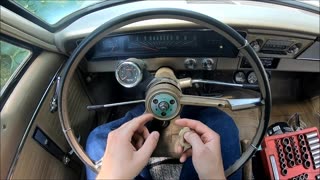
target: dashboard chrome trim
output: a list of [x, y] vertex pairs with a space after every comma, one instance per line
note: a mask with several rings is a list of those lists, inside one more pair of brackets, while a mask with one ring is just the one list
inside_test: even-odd
[[[155, 71], [164, 66], [169, 67], [175, 70], [190, 70], [185, 67], [185, 63], [184, 63], [186, 59], [191, 58], [196, 60], [196, 65], [194, 69], [192, 70], [200, 70], [213, 71], [217, 69], [222, 70], [231, 70], [237, 67], [238, 61], [239, 63], [239, 58], [225, 58], [203, 57], [162, 57], [160, 58], [152, 58], [140, 59], [144, 62], [146, 70], [151, 71]], [[114, 72], [118, 66], [121, 61], [122, 63], [125, 59], [121, 60], [111, 60], [91, 61], [87, 61], [87, 68], [88, 72]], [[213, 65], [212, 70], [208, 70], [203, 68], [202, 63], [203, 59], [205, 59], [208, 58], [212, 59], [215, 63]], [[219, 62], [219, 59], [221, 59], [221, 62]]]

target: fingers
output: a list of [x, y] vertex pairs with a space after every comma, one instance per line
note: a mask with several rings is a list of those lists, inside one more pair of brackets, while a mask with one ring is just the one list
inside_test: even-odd
[[188, 119], [184, 118], [185, 119], [179, 119], [175, 121], [176, 124], [183, 127], [188, 127], [194, 130], [200, 135], [202, 135], [202, 134], [210, 132], [210, 133], [214, 134], [215, 132], [210, 129], [210, 128], [199, 121], [195, 120]]
[[220, 138], [219, 134], [216, 133], [212, 135], [213, 134], [210, 134], [206, 133], [202, 135], [201, 138], [201, 139], [205, 144], [208, 143], [215, 141], [216, 141], [220, 142]]
[[120, 130], [126, 134], [126, 136], [127, 136], [131, 138], [133, 134], [147, 122], [153, 119], [153, 115], [151, 114], [144, 114], [140, 116], [135, 118], [128, 122], [122, 125], [119, 129], [125, 129], [122, 131], [123, 130]]
[[150, 135], [149, 130], [144, 126], [140, 127], [136, 132], [138, 133], [145, 139]]
[[192, 131], [188, 131], [190, 132], [186, 132], [184, 135], [185, 140], [189, 143], [191, 144], [191, 145], [194, 149], [201, 148], [203, 145], [204, 147], [204, 144], [198, 134]]
[[153, 131], [147, 138], [145, 141], [145, 142], [141, 148], [139, 149], [137, 153], [139, 154], [138, 157], [138, 158], [149, 159], [150, 157], [157, 145], [159, 138], [160, 135], [159, 132], [155, 131]]
[[180, 158], [180, 162], [183, 163], [185, 162], [188, 157], [192, 156], [192, 149], [188, 149], [187, 151], [183, 152], [183, 153]]
[[141, 148], [144, 142], [148, 137], [150, 134], [148, 129], [144, 126], [141, 127], [133, 134], [132, 141], [133, 144], [137, 150]]
[[183, 148], [180, 144], [179, 141], [176, 141], [175, 146], [175, 153], [180, 154], [182, 154], [184, 149]]
[[132, 143], [136, 149], [137, 150], [141, 148], [143, 144], [145, 139], [139, 134], [135, 133], [132, 138]]

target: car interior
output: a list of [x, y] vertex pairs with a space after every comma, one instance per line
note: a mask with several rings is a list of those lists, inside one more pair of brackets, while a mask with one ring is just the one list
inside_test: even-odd
[[[37, 10], [31, 11], [18, 0], [0, 2], [1, 22], [0, 38], [1, 46], [1, 97], [0, 101], [1, 115], [1, 179], [86, 179], [85, 166], [90, 167], [94, 172], [99, 172], [101, 163], [90, 159], [85, 151], [87, 137], [92, 130], [100, 125], [119, 119], [139, 103], [145, 105], [146, 111], [155, 115], [154, 128], [160, 132], [160, 142], [148, 163], [153, 179], [178, 179], [182, 164], [172, 149], [174, 143], [179, 137], [179, 129], [173, 123], [184, 105], [217, 107], [227, 113], [235, 122], [239, 130], [242, 155], [238, 162], [224, 171], [227, 177], [239, 169], [243, 172], [243, 179], [320, 179], [320, 145], [319, 141], [320, 113], [320, 38], [319, 0], [314, 5], [298, 1], [251, 1], [226, 0], [222, 1], [199, 1], [195, 0], [173, 1], [94, 1], [74, 12], [70, 12], [54, 22], [47, 21], [37, 14]], [[47, 11], [52, 16], [59, 16], [60, 8], [68, 8], [61, 3]], [[287, 162], [281, 162], [282, 148], [286, 156], [290, 153], [287, 147], [293, 147], [293, 158], [285, 158]], [[12, 67], [16, 57], [22, 59], [13, 71], [5, 68]], [[11, 54], [11, 47], [20, 48], [18, 55]], [[305, 144], [296, 152], [294, 143]], [[295, 154], [308, 154], [307, 158], [298, 158]], [[285, 145], [286, 139], [290, 139], [292, 146]], [[9, 77], [4, 77], [8, 71], [12, 71]]]

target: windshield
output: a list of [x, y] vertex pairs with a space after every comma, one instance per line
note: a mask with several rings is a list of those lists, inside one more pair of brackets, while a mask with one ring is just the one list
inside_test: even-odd
[[[94, 4], [104, 1], [116, 2], [116, 0], [9, 0], [12, 2], [18, 5], [26, 10], [33, 15], [50, 25], [53, 25], [57, 23], [62, 19], [75, 12], [82, 9]], [[319, 0], [295, 0], [304, 4], [313, 5], [311, 6], [319, 7]], [[187, 1], [192, 1], [196, 2], [198, 0], [184, 0]], [[263, 2], [265, 0], [252, 0], [255, 1], [261, 1]], [[232, 1], [240, 1], [238, 0], [229, 0]], [[199, 0], [199, 2], [200, 2], [204, 0]], [[290, 1], [292, 0], [287, 0]], [[269, 2], [270, 3], [273, 1]], [[286, 4], [281, 4], [284, 5]]]
[[297, 1], [303, 2], [303, 3], [312, 5], [318, 7], [320, 7], [320, 1], [318, 0], [299, 0]]
[[58, 22], [65, 17], [79, 10], [89, 6], [100, 2], [104, 0], [10, 0], [13, 2], [24, 8], [26, 10], [35, 16], [49, 24], [54, 24]]

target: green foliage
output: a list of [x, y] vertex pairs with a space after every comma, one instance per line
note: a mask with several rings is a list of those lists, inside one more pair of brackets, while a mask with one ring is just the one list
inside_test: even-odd
[[0, 59], [0, 90], [2, 90], [2, 89], [10, 78], [22, 63], [27, 60], [31, 53], [29, 50], [21, 48], [3, 41], [0, 41], [0, 50], [1, 54]]
[[88, 6], [99, 2], [103, 0], [11, 0], [13, 1], [34, 15], [41, 19], [50, 24], [54, 24], [66, 16], [70, 14]]

